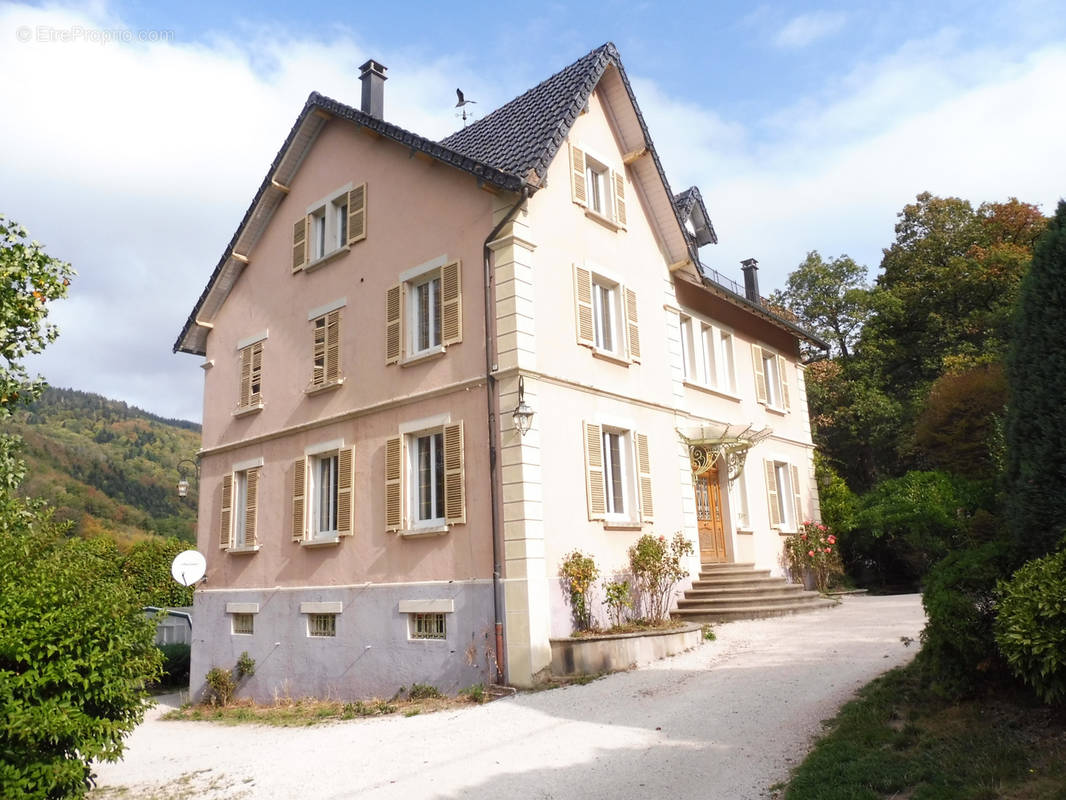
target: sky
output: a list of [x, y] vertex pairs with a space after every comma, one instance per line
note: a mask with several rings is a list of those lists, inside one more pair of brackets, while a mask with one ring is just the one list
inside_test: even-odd
[[61, 338], [27, 364], [54, 385], [96, 392], [168, 417], [200, 420], [203, 382], [199, 357], [171, 352], [175, 340], [311, 90], [359, 106], [358, 66], [371, 57], [388, 67], [384, 118], [427, 137], [441, 138], [461, 125], [453, 107], [458, 86], [484, 115], [608, 40], [616, 44], [674, 192], [699, 186], [720, 240], [701, 249], [702, 261], [739, 280], [741, 259], [758, 258], [763, 295], [779, 287], [812, 249], [827, 257], [849, 254], [875, 278], [899, 211], [922, 191], [980, 202], [1020, 198], [1050, 214], [1066, 191], [1066, 102], [1066, 3], [1062, 0], [1003, 2], [937, 0], [765, 3], [542, 2], [315, 3], [98, 0], [90, 3], [0, 4], [0, 213], [24, 225], [50, 254], [72, 263], [79, 276], [51, 314]]

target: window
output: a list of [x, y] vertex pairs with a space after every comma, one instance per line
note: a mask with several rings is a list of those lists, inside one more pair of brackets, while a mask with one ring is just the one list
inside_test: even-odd
[[336, 309], [312, 319], [312, 376], [307, 391], [312, 392], [340, 385], [343, 381], [340, 374], [340, 310]]
[[256, 533], [257, 524], [258, 488], [261, 466], [255, 466], [236, 470], [223, 476], [219, 545], [223, 550], [247, 550], [256, 548], [258, 544]]
[[796, 466], [784, 461], [766, 460], [764, 463], [769, 515], [771, 527], [781, 530], [797, 530], [802, 517], [802, 501], [800, 489], [799, 471]]
[[445, 613], [410, 613], [409, 618], [409, 635], [411, 639], [443, 640], [447, 638]]
[[262, 407], [262, 364], [263, 342], [258, 341], [243, 347], [239, 350], [240, 368], [238, 411], [258, 409]]
[[305, 216], [295, 222], [293, 228], [293, 247], [292, 272], [306, 270], [366, 238], [366, 219], [367, 187], [366, 183], [353, 187], [349, 185], [309, 207]]
[[254, 632], [254, 615], [250, 613], [235, 613], [231, 615], [232, 625], [232, 634], [237, 635], [252, 635]]
[[461, 262], [440, 263], [444, 258], [401, 274], [401, 283], [390, 288], [386, 295], [386, 364], [398, 363], [443, 351], [448, 346], [462, 341]]
[[585, 207], [598, 218], [608, 221], [618, 227], [625, 227], [626, 221], [625, 181], [623, 174], [615, 171], [589, 155], [583, 149], [570, 145], [572, 197], [575, 203]]
[[449, 423], [396, 436], [387, 440], [385, 457], [386, 529], [392, 531], [403, 530], [406, 535], [418, 535], [420, 531], [443, 532], [448, 525], [466, 522], [463, 438], [463, 429], [460, 423]]
[[638, 326], [637, 299], [636, 292], [586, 268], [575, 265], [575, 301], [578, 342], [596, 351], [634, 362], [640, 362], [640, 344]]
[[331, 447], [328, 442], [326, 446], [316, 446], [313, 453], [295, 461], [293, 469], [292, 537], [294, 541], [309, 544], [338, 541], [338, 536], [351, 535], [353, 523], [353, 450], [339, 445]]
[[729, 482], [729, 491], [730, 503], [734, 519], [735, 528], [739, 530], [751, 530], [745, 473], [742, 471], [735, 480]]
[[757, 400], [770, 408], [781, 411], [790, 411], [790, 396], [788, 375], [793, 366], [783, 357], [772, 351], [757, 345], [752, 345]]
[[711, 324], [686, 315], [681, 315], [681, 336], [684, 379], [688, 382], [731, 393], [735, 390], [735, 378], [732, 347], [732, 335]]
[[649, 448], [647, 436], [627, 429], [591, 423], [584, 423], [586, 483], [590, 520], [635, 522], [653, 522], [653, 501], [651, 489]]
[[332, 613], [311, 613], [307, 615], [308, 623], [308, 636], [313, 637], [336, 637], [336, 619], [337, 615]]

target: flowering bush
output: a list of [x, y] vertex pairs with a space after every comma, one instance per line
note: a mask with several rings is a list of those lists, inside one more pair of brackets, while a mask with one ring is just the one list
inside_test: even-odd
[[592, 557], [576, 550], [566, 556], [560, 566], [560, 576], [571, 607], [574, 623], [577, 630], [586, 631], [593, 628], [592, 607], [592, 598], [596, 580], [599, 576], [599, 571]]
[[629, 611], [632, 607], [631, 588], [628, 580], [616, 580], [608, 582], [604, 582], [603, 586], [605, 593], [605, 603], [608, 608], [613, 627], [621, 627], [627, 623], [629, 616]]
[[629, 549], [630, 568], [635, 581], [635, 589], [645, 620], [654, 623], [665, 621], [675, 584], [690, 573], [681, 566], [681, 558], [694, 554], [693, 544], [679, 532], [668, 542], [664, 536], [644, 535]]
[[802, 576], [806, 570], [813, 576], [816, 588], [820, 592], [826, 592], [830, 577], [843, 573], [843, 568], [838, 549], [836, 536], [832, 534], [828, 526], [811, 521], [804, 521], [799, 532], [786, 540], [785, 550], [790, 569], [794, 576]]

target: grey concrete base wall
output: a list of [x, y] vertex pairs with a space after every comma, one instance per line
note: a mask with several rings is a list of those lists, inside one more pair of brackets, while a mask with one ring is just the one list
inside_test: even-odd
[[[196, 591], [189, 690], [194, 701], [202, 698], [205, 674], [215, 666], [232, 669], [244, 650], [255, 660], [255, 675], [242, 684], [237, 694], [263, 703], [286, 697], [349, 700], [392, 696], [402, 686], [409, 687], [414, 683], [430, 684], [449, 694], [478, 683], [487, 683], [494, 675], [493, 591], [491, 581], [452, 582], [256, 590]], [[412, 640], [409, 636], [409, 615], [398, 610], [402, 601], [451, 600], [455, 610], [446, 614], [446, 640]], [[300, 612], [302, 602], [340, 602], [342, 611], [336, 617], [336, 637], [311, 637], [308, 633], [308, 615]], [[252, 635], [233, 634], [227, 603], [258, 604]]]
[[580, 674], [592, 674], [622, 670], [645, 664], [698, 647], [703, 642], [701, 625], [690, 624], [673, 630], [614, 635], [596, 636], [578, 639], [552, 639], [552, 674], [558, 677]]

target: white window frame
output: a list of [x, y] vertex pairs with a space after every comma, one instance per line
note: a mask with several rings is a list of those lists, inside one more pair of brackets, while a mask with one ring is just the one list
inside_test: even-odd
[[783, 409], [783, 397], [781, 389], [779, 355], [764, 348], [762, 348], [762, 357], [766, 386], [766, 398], [768, 407], [776, 409]]
[[249, 546], [246, 539], [248, 469], [234, 470], [233, 476], [232, 522], [230, 541], [231, 549], [243, 549]]
[[739, 531], [748, 531], [752, 530], [748, 495], [745, 472], [742, 470], [734, 480], [728, 482], [728, 490], [730, 503], [735, 529]]
[[443, 612], [430, 612], [408, 612], [408, 639], [415, 641], [447, 641], [447, 614]]
[[[418, 278], [407, 282], [408, 312], [408, 341], [411, 346], [408, 353], [408, 357], [415, 357], [442, 350], [443, 342], [441, 330], [442, 314], [441, 289], [442, 274], [439, 268], [424, 274]], [[427, 289], [429, 308], [424, 315], [422, 292], [423, 286]], [[427, 342], [425, 346], [420, 346], [424, 332]]]
[[[621, 284], [608, 278], [597, 272], [592, 272], [593, 337], [595, 348], [600, 351], [624, 358], [627, 350], [623, 321], [622, 294]], [[610, 342], [606, 341], [609, 335]]]
[[[339, 448], [328, 451], [308, 454], [308, 470], [306, 494], [310, 502], [310, 523], [307, 542], [335, 541], [340, 537], [337, 525], [339, 482]], [[328, 465], [332, 477], [331, 484], [332, 488], [326, 500], [326, 515], [332, 517], [333, 527], [325, 529], [321, 528], [323, 505], [321, 470], [324, 465]]]
[[[634, 504], [636, 479], [636, 457], [631, 429], [604, 424], [602, 428], [603, 465], [604, 475], [604, 495], [606, 507], [606, 519], [610, 521], [627, 521], [640, 519]], [[613, 438], [617, 443], [617, 462], [610, 445]]]
[[[404, 434], [404, 447], [407, 456], [406, 473], [408, 503], [407, 516], [411, 529], [438, 528], [446, 525], [444, 486], [444, 426], [440, 425]], [[430, 503], [440, 515], [422, 518], [421, 513], [421, 493], [423, 487], [419, 462], [420, 455], [419, 442], [425, 439], [429, 442], [430, 452], [429, 459]]]
[[730, 395], [735, 395], [735, 374], [734, 337], [732, 331], [694, 315], [684, 312], [680, 314], [683, 376], [685, 382]]
[[311, 239], [309, 251], [308, 268], [347, 248], [347, 214], [348, 194], [354, 186], [350, 183], [308, 207], [306, 212], [312, 219], [311, 229], [308, 233]]
[[794, 531], [798, 529], [798, 523], [795, 517], [794, 497], [791, 474], [791, 466], [789, 462], [775, 459], [773, 463], [775, 484], [780, 522], [780, 530]]
[[585, 151], [585, 172], [587, 205], [589, 210], [605, 218], [613, 220], [613, 198], [612, 173], [609, 167]]

